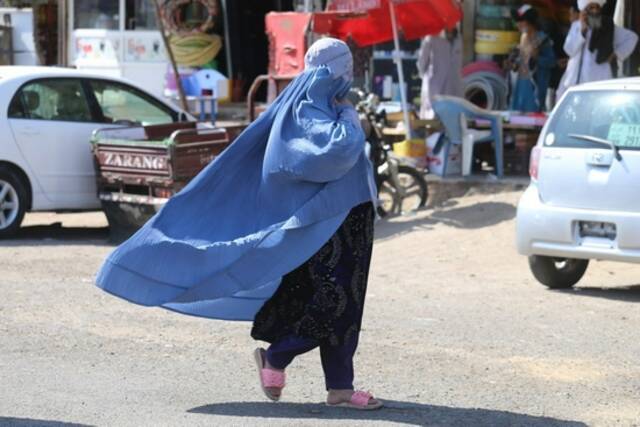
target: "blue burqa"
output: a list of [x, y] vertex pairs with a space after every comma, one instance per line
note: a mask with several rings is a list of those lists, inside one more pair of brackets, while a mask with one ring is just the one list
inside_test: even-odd
[[109, 255], [97, 277], [97, 285], [108, 292], [132, 302], [147, 306], [159, 306], [186, 314], [228, 320], [252, 320], [257, 312], [278, 288], [281, 277], [305, 262], [329, 240], [352, 208], [375, 197], [371, 165], [364, 153], [364, 136], [353, 107], [335, 102], [346, 93], [350, 84], [344, 79], [335, 77], [329, 67], [317, 67], [305, 71], [292, 82], [270, 107], [253, 123], [213, 162], [176, 195], [134, 235]]

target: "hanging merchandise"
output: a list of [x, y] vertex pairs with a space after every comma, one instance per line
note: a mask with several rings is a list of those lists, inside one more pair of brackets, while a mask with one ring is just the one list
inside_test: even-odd
[[[161, 8], [162, 18], [168, 31], [173, 34], [184, 35], [191, 35], [199, 33], [204, 33], [213, 28], [215, 23], [215, 20], [219, 13], [218, 0], [166, 0]], [[185, 22], [183, 11], [184, 7], [194, 2], [198, 2], [206, 8], [208, 15], [206, 19], [197, 26], [193, 27], [189, 25]]]
[[216, 34], [199, 33], [184, 36], [176, 35], [170, 36], [170, 44], [177, 63], [182, 66], [191, 67], [200, 67], [208, 64], [212, 62], [222, 48], [222, 40], [220, 36]]

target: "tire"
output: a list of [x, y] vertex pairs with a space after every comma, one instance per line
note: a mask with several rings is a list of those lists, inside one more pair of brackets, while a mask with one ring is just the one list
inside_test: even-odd
[[529, 256], [529, 262], [530, 268], [535, 278], [541, 283], [551, 289], [567, 289], [572, 287], [579, 282], [586, 272], [589, 262], [588, 260], [565, 258], [558, 258], [542, 256]]
[[488, 42], [484, 41], [476, 41], [474, 47], [475, 45], [475, 53], [479, 54], [496, 55], [505, 55], [511, 52], [512, 49], [517, 46], [517, 44], [511, 43]]
[[478, 29], [475, 34], [475, 38], [476, 42], [487, 43], [504, 44], [517, 45], [520, 41], [520, 33], [517, 31], [491, 30], [486, 30]]
[[20, 227], [25, 215], [27, 203], [27, 195], [26, 184], [13, 172], [9, 169], [4, 167], [0, 167], [0, 238], [7, 238], [15, 234]]
[[384, 217], [388, 215], [399, 211], [401, 213], [406, 212], [405, 207], [409, 207], [408, 211], [415, 211], [425, 206], [428, 200], [428, 187], [425, 179], [423, 173], [412, 167], [401, 164], [398, 168], [398, 179], [403, 186], [405, 191], [409, 191], [409, 195], [401, 200], [396, 200], [397, 189], [394, 186], [389, 176], [385, 176], [378, 187], [381, 203], [377, 210], [380, 217]]
[[377, 212], [380, 217], [384, 218], [388, 216], [397, 210], [396, 194], [396, 190], [390, 181], [389, 177], [384, 177], [381, 181], [378, 186], [378, 197], [379, 203], [377, 208]]
[[[428, 186], [424, 176], [424, 173], [412, 167], [401, 165], [398, 170], [399, 178], [401, 182], [405, 181], [409, 183], [413, 183], [414, 190], [412, 190], [415, 196], [415, 202], [412, 206], [412, 210], [416, 210], [426, 206], [428, 199]], [[404, 199], [400, 207], [402, 209], [405, 201]]]

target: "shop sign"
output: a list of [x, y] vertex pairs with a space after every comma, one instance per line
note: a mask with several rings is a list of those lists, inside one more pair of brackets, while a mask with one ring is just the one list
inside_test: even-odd
[[101, 164], [105, 166], [139, 169], [156, 170], [163, 170], [167, 169], [167, 158], [160, 156], [112, 153], [102, 153]]

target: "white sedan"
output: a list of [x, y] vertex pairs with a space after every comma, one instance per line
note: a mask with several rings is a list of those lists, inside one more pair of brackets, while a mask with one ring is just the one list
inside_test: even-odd
[[517, 240], [519, 252], [528, 256], [532, 272], [541, 283], [551, 288], [567, 288], [576, 284], [583, 276], [591, 259], [640, 263], [640, 78], [584, 84], [571, 89], [563, 98], [551, 115], [532, 154], [531, 168], [532, 182], [519, 203], [517, 217]]
[[172, 105], [148, 93], [126, 80], [96, 75], [71, 69], [43, 67], [0, 66], [0, 238], [13, 234], [19, 227], [26, 211], [71, 211], [100, 209], [100, 202], [97, 196], [94, 162], [89, 141], [94, 130], [101, 127], [119, 125], [168, 123], [193, 119], [189, 115]]

